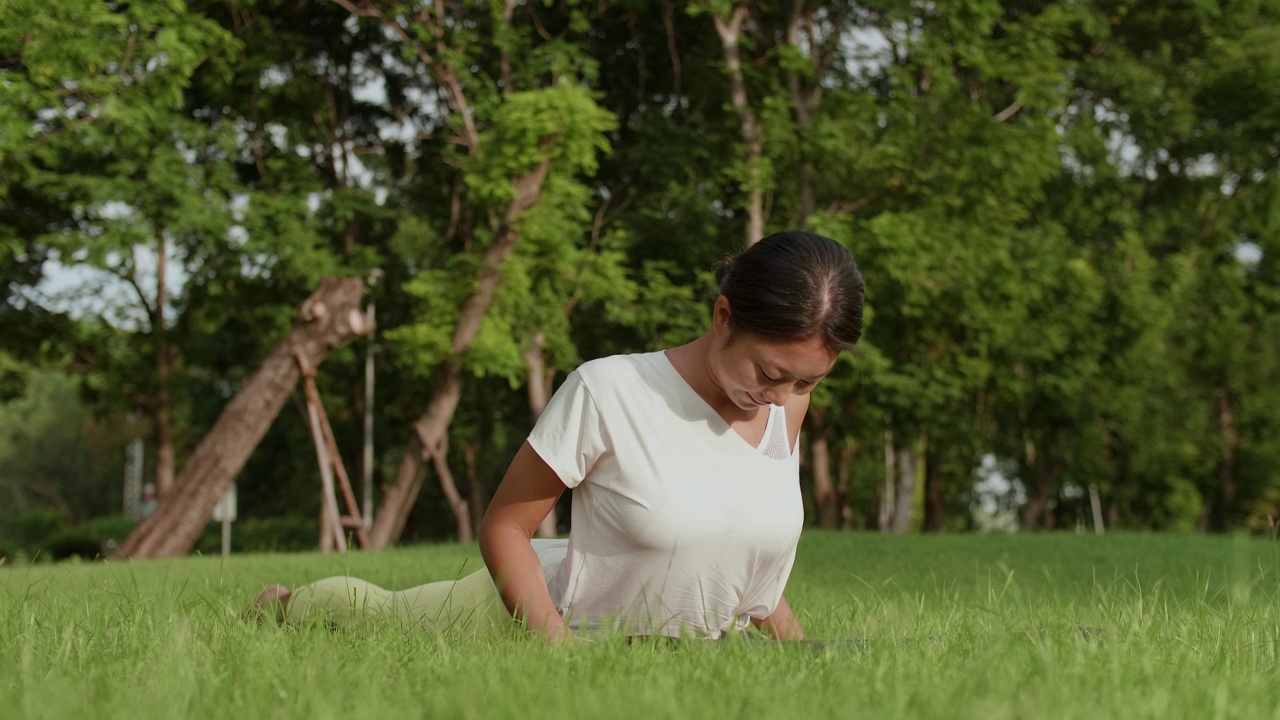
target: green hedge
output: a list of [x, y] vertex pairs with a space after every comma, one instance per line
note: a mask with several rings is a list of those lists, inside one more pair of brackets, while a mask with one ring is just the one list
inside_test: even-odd
[[[301, 552], [317, 550], [319, 531], [318, 519], [295, 516], [279, 516], [275, 517], [249, 517], [231, 524], [231, 548], [233, 553], [260, 552]], [[210, 523], [197, 540], [194, 550], [204, 554], [217, 554], [221, 552], [221, 523]]]
[[[137, 524], [123, 516], [108, 516], [69, 526], [57, 512], [44, 509], [35, 509], [18, 516], [0, 535], [0, 557], [9, 562], [32, 561], [54, 561], [77, 557], [88, 559], [109, 556], [131, 533]], [[293, 516], [247, 518], [232, 524], [232, 551], [237, 553], [256, 552], [299, 552], [316, 550], [318, 543], [319, 524], [317, 519]], [[221, 523], [210, 523], [201, 533], [193, 549], [202, 554], [217, 554], [221, 552]]]

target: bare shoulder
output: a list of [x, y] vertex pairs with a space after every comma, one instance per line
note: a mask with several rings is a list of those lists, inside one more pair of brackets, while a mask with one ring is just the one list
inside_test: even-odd
[[802, 395], [794, 395], [787, 401], [785, 408], [789, 441], [794, 447], [800, 432], [801, 426], [810, 404], [810, 395], [806, 393]]

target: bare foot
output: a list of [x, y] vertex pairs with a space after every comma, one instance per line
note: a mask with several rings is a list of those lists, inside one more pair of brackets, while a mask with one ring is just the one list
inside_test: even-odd
[[289, 590], [280, 584], [272, 584], [264, 588], [255, 599], [241, 614], [242, 618], [255, 620], [260, 623], [264, 622], [269, 618], [280, 624], [284, 621], [286, 606], [291, 594]]

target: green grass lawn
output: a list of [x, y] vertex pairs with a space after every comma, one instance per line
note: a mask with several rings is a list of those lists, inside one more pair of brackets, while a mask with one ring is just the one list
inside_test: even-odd
[[1272, 540], [1162, 535], [886, 536], [810, 532], [804, 537], [787, 595], [812, 637], [831, 641], [825, 648], [749, 642], [627, 643], [608, 641], [553, 648], [522, 637], [476, 640], [375, 626], [349, 630], [261, 627], [237, 620], [238, 612], [266, 582], [296, 585], [328, 575], [351, 574], [396, 589], [480, 567], [475, 546], [419, 547], [365, 555], [268, 555], [125, 563], [0, 568], [0, 718], [343, 718], [646, 718], [727, 717], [1008, 718], [1280, 718], [1280, 550]]

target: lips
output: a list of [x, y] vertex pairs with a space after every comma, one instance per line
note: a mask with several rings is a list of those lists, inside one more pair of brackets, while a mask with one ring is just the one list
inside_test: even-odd
[[758, 398], [752, 393], [748, 392], [747, 394], [750, 400], [757, 405], [761, 406], [770, 404], [767, 400], [762, 400]]

